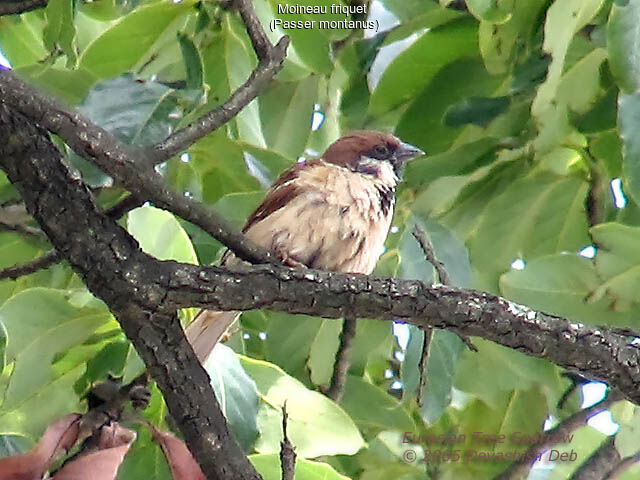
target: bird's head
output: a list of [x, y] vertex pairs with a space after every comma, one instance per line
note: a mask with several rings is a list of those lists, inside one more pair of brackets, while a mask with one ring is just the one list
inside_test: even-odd
[[401, 141], [393, 135], [377, 131], [366, 130], [354, 132], [335, 141], [327, 150], [322, 158], [327, 162], [342, 166], [356, 172], [378, 176], [385, 170], [385, 163], [391, 167], [396, 177], [400, 177], [404, 166], [408, 161], [424, 154], [420, 149]]

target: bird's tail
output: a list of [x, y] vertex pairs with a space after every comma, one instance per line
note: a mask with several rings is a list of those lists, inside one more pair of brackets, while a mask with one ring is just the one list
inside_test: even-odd
[[202, 310], [188, 326], [185, 332], [188, 340], [201, 363], [204, 364], [215, 346], [227, 329], [235, 320], [239, 316], [239, 312], [233, 311], [226, 311], [226, 312], [207, 310]]

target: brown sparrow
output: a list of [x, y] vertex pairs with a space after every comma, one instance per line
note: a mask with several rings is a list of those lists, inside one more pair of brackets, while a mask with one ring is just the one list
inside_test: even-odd
[[[253, 242], [275, 252], [284, 264], [338, 272], [370, 274], [373, 270], [384, 244], [392, 220], [396, 186], [405, 162], [424, 153], [420, 149], [402, 142], [392, 135], [375, 131], [358, 131], [343, 137], [334, 142], [320, 158], [296, 164], [279, 177], [268, 192], [264, 201], [248, 219], [243, 231]], [[220, 338], [240, 313], [202, 310], [186, 330], [187, 337], [200, 361], [204, 363]], [[226, 252], [221, 264], [228, 266], [240, 261], [230, 252]]]

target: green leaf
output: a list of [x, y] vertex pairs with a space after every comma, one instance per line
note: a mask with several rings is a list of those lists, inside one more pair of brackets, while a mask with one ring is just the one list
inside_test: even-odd
[[[406, 170], [405, 179], [406, 184], [413, 188], [418, 188], [440, 177], [468, 174], [496, 159], [494, 152], [498, 142], [497, 138], [487, 137], [457, 147], [453, 147], [446, 151], [436, 155], [423, 157], [409, 163]], [[418, 201], [415, 208], [420, 209], [422, 205]]]
[[217, 344], [204, 366], [211, 379], [211, 383], [222, 411], [236, 439], [245, 450], [249, 451], [258, 436], [257, 417], [259, 404], [256, 385], [242, 367], [235, 352], [231, 349], [222, 344]]
[[623, 145], [623, 171], [626, 177], [627, 191], [633, 198], [636, 202], [640, 201], [640, 140], [637, 134], [638, 128], [640, 125], [640, 93], [628, 94], [630, 95], [620, 93], [618, 101], [618, 126]]
[[285, 82], [272, 83], [260, 97], [260, 109], [264, 135], [267, 142], [271, 149], [291, 159], [295, 160], [303, 154], [311, 129], [311, 122], [318, 91], [318, 76], [310, 76], [299, 82]]
[[186, 89], [203, 89], [204, 85], [204, 69], [201, 56], [199, 51], [195, 45], [192, 39], [182, 33], [178, 33], [178, 39], [184, 60], [186, 72]]
[[450, 106], [445, 113], [444, 119], [444, 123], [449, 126], [455, 127], [467, 124], [475, 124], [479, 126], [485, 127], [496, 117], [506, 111], [510, 103], [510, 97], [505, 96], [491, 98], [487, 97], [471, 97], [467, 98], [461, 102]]
[[[471, 97], [484, 97], [493, 95], [503, 79], [497, 76], [492, 76], [487, 73], [481, 60], [477, 57], [472, 59], [468, 58], [453, 61], [445, 66], [426, 84], [426, 88], [420, 93], [415, 95], [415, 100], [399, 120], [396, 131], [403, 140], [420, 147], [429, 155], [435, 155], [449, 150], [454, 142], [462, 143], [458, 139], [465, 127], [463, 123], [458, 122], [453, 124], [445, 122], [447, 113], [455, 104], [466, 101]], [[477, 132], [474, 137], [465, 139], [465, 143], [485, 139], [488, 135], [476, 128]], [[474, 82], [469, 82], [468, 78], [473, 78]]]
[[609, 65], [618, 85], [623, 93], [632, 94], [640, 89], [640, 58], [635, 54], [629, 54], [640, 50], [640, 24], [637, 20], [640, 16], [640, 0], [629, 0], [624, 2], [613, 2], [607, 27], [607, 45], [609, 57]]
[[[266, 315], [269, 320], [266, 332], [267, 336], [265, 343], [265, 358], [278, 365], [291, 375], [299, 379], [308, 379], [307, 363], [312, 347], [324, 321], [315, 317], [297, 315], [295, 318], [289, 314], [274, 312], [267, 312]], [[324, 358], [328, 358], [330, 352], [320, 352]], [[312, 364], [316, 363], [314, 358]]]
[[409, 47], [394, 59], [384, 72], [372, 95], [369, 111], [372, 116], [378, 116], [410, 100], [427, 85], [436, 74], [446, 65], [457, 59], [468, 56], [473, 56], [477, 51], [477, 35], [476, 22], [466, 18], [448, 23], [425, 33]]
[[[62, 376], [50, 381], [44, 381], [38, 384], [36, 390], [30, 395], [21, 399], [21, 401], [10, 406], [3, 404], [0, 408], [0, 434], [14, 434], [18, 433], [28, 435], [33, 441], [37, 440], [51, 422], [67, 414], [83, 410], [80, 401], [74, 391], [74, 385], [84, 372], [84, 365], [80, 365]], [[33, 373], [29, 372], [27, 376]]]
[[539, 26], [537, 19], [542, 18], [541, 14], [547, 3], [545, 0], [529, 0], [525, 2], [515, 2], [511, 0], [502, 1], [480, 0], [484, 5], [494, 3], [498, 8], [493, 9], [506, 20], [502, 23], [496, 23], [487, 18], [480, 22], [479, 31], [479, 44], [481, 53], [487, 69], [491, 73], [496, 74], [509, 72], [510, 66], [518, 60], [520, 52], [518, 49], [533, 42], [534, 35]]
[[[234, 91], [247, 81], [256, 63], [255, 54], [249, 44], [246, 33], [238, 20], [230, 15], [226, 15], [223, 26], [224, 40], [224, 57], [227, 76], [226, 80], [228, 91]], [[265, 147], [266, 143], [263, 135], [258, 102], [251, 102], [233, 119], [237, 129], [237, 136], [240, 140], [248, 142], [259, 147]]]
[[[2, 269], [31, 260], [41, 251], [34, 245], [25, 240], [21, 235], [11, 232], [0, 233], [0, 269]], [[18, 287], [18, 282], [8, 279], [0, 280], [0, 305], [11, 296]]]
[[259, 393], [263, 397], [258, 416], [260, 436], [254, 449], [260, 453], [276, 453], [280, 451], [282, 413], [281, 409], [285, 402], [289, 416], [288, 435], [299, 457], [306, 458], [338, 454], [353, 455], [364, 446], [364, 442], [352, 419], [337, 405], [320, 393], [309, 390], [296, 379], [287, 375], [278, 367], [269, 363], [240, 356], [244, 369], [256, 383]]
[[[539, 151], [544, 151], [561, 142], [571, 133], [567, 121], [566, 114], [562, 109], [562, 105], [566, 102], [559, 90], [564, 71], [568, 51], [574, 35], [592, 19], [600, 8], [604, 0], [567, 0], [555, 3], [548, 9], [545, 29], [544, 50], [552, 55], [552, 59], [545, 82], [540, 86], [532, 106], [532, 112], [540, 125], [541, 134], [536, 146]], [[578, 86], [567, 86], [565, 93], [571, 93], [575, 95], [585, 95], [594, 89], [584, 87], [585, 76], [588, 80], [587, 87], [599, 80], [599, 66], [607, 54], [600, 49], [596, 49], [584, 68], [592, 72], [587, 76], [580, 70], [575, 70], [574, 81], [578, 82]], [[562, 104], [559, 109], [558, 103]]]
[[516, 160], [497, 164], [487, 171], [485, 175], [466, 184], [460, 191], [451, 206], [438, 218], [444, 225], [454, 231], [458, 238], [466, 240], [477, 228], [489, 201], [496, 197], [510, 187], [512, 183], [527, 171], [526, 159], [521, 158]]
[[95, 78], [90, 74], [83, 70], [67, 70], [40, 64], [36, 64], [14, 69], [14, 73], [20, 77], [25, 79], [31, 84], [54, 95], [72, 104], [78, 104], [84, 100], [95, 82]]
[[[505, 395], [510, 395], [515, 391], [532, 389], [539, 385], [551, 399], [561, 394], [564, 384], [561, 378], [559, 369], [552, 364], [544, 360], [528, 356], [513, 350], [479, 338], [474, 338], [474, 342], [480, 353], [471, 352], [467, 349], [463, 350], [456, 372], [454, 382], [454, 387], [479, 398], [493, 408], [501, 408], [503, 404]], [[478, 382], [478, 378], [482, 378], [484, 382]], [[541, 428], [539, 423], [536, 428]], [[500, 375], [495, 374], [500, 371]], [[493, 430], [483, 430], [488, 432]]]
[[159, 48], [158, 40], [168, 32], [177, 32], [184, 20], [183, 15], [193, 7], [193, 1], [185, 0], [179, 3], [153, 3], [142, 6], [121, 19], [88, 46], [80, 58], [79, 66], [99, 78], [110, 78], [135, 69], [143, 65]]
[[226, 195], [215, 203], [214, 209], [237, 229], [242, 229], [245, 224], [247, 219], [257, 208], [263, 200], [265, 195], [263, 191], [255, 192], [231, 193]]
[[45, 15], [47, 22], [43, 32], [43, 38], [45, 46], [52, 52], [59, 47], [67, 57], [67, 68], [74, 68], [77, 60], [77, 55], [75, 41], [76, 31], [74, 18], [75, 16], [75, 4], [74, 0], [50, 0], [45, 9]]
[[34, 288], [19, 293], [6, 302], [0, 309], [0, 320], [7, 332], [7, 343], [5, 354], [7, 363], [14, 362], [13, 371], [3, 398], [2, 410], [13, 409], [37, 395], [41, 394], [43, 387], [51, 383], [51, 364], [55, 355], [83, 342], [100, 326], [107, 322], [112, 317], [106, 308], [74, 308], [62, 291], [43, 288]]
[[[434, 330], [429, 345], [425, 376], [426, 380], [422, 393], [422, 404], [420, 411], [425, 422], [431, 425], [437, 422], [451, 402], [453, 382], [458, 361], [464, 346], [461, 340], [451, 332], [440, 330]], [[401, 370], [401, 377], [404, 387], [404, 395], [406, 399], [416, 395], [419, 383], [419, 364], [424, 338], [424, 331], [409, 325], [410, 337], [405, 358]]]
[[514, 0], [466, 0], [466, 4], [469, 10], [477, 19], [493, 23], [503, 23], [510, 19], [513, 6]]
[[332, 377], [335, 358], [339, 345], [339, 338], [342, 327], [342, 322], [331, 319], [324, 319], [314, 338], [309, 351], [309, 356], [307, 364], [309, 370], [311, 382], [315, 385], [324, 386], [328, 385]]
[[475, 275], [475, 286], [489, 291], [497, 292], [498, 277], [509, 270], [512, 262], [517, 259], [522, 259], [526, 262], [542, 255], [564, 251], [577, 252], [590, 242], [587, 232], [587, 222], [584, 205], [588, 187], [584, 181], [578, 178], [555, 175], [547, 172], [541, 172], [516, 180], [502, 194], [494, 196], [487, 204], [472, 235], [468, 242], [469, 252]]
[[126, 142], [138, 145], [151, 145], [166, 138], [184, 115], [194, 107], [199, 95], [198, 90], [184, 91], [174, 90], [156, 82], [139, 80], [129, 73], [119, 77], [103, 81], [95, 85], [81, 106], [81, 111], [93, 121]]
[[638, 302], [637, 292], [640, 285], [640, 264], [634, 260], [640, 258], [640, 227], [632, 227], [616, 223], [599, 224], [591, 229], [591, 234], [594, 242], [598, 249], [595, 260], [596, 270], [603, 283], [591, 294], [591, 300], [599, 300], [606, 297], [611, 298], [611, 308], [615, 311], [627, 311]]
[[[349, 478], [338, 473], [328, 464], [313, 461], [302, 458], [297, 458], [295, 464], [295, 480], [349, 480]], [[274, 453], [272, 454], [255, 454], [248, 457], [251, 462], [258, 471], [264, 480], [280, 480], [282, 477], [282, 472], [279, 455]]]
[[174, 260], [187, 263], [197, 264], [197, 257], [188, 236], [179, 223], [171, 213], [149, 206], [144, 206], [129, 212], [127, 219], [127, 230], [136, 238], [144, 252], [161, 260]]
[[577, 322], [598, 325], [602, 324], [620, 327], [632, 327], [636, 321], [632, 311], [618, 312], [610, 309], [611, 299], [607, 297], [596, 300], [589, 297], [602, 284], [592, 260], [573, 254], [565, 254], [559, 253], [538, 258], [526, 263], [524, 270], [511, 270], [500, 277], [500, 291], [503, 296], [515, 302], [555, 315], [568, 318]]
[[33, 14], [27, 14], [18, 16], [4, 16], [0, 24], [0, 45], [2, 45], [2, 51], [11, 64], [14, 69], [33, 64], [43, 59], [47, 54], [47, 50], [44, 45], [42, 36], [38, 33], [42, 31], [45, 22], [41, 16]]
[[[346, 383], [341, 405], [345, 411], [362, 430], [375, 432], [383, 430], [414, 431], [416, 427], [412, 419], [403, 407], [401, 403], [383, 390], [360, 377], [349, 375]], [[367, 408], [362, 407], [367, 404]]]

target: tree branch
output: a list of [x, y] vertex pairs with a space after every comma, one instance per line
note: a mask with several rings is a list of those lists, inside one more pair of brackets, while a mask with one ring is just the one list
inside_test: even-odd
[[178, 424], [188, 446], [209, 480], [259, 480], [259, 476], [230, 434], [206, 373], [189, 346], [174, 309], [164, 307], [165, 292], [152, 279], [163, 274], [161, 264], [141, 251], [136, 241], [114, 221], [102, 213], [85, 185], [75, 179], [61, 160], [61, 155], [44, 130], [20, 114], [9, 110], [0, 103], [0, 164], [10, 180], [21, 193], [28, 211], [36, 219], [55, 247], [81, 277], [91, 292], [104, 301], [119, 321], [161, 389], [171, 414]]
[[180, 194], [167, 188], [162, 177], [151, 167], [141, 169], [140, 165], [145, 163], [145, 150], [124, 144], [104, 129], [94, 124], [77, 112], [67, 112], [55, 101], [40, 94], [7, 71], [0, 68], [0, 102], [15, 110], [47, 130], [58, 135], [78, 154], [90, 160], [121, 184], [137, 198], [151, 201], [157, 206], [171, 211], [200, 227], [231, 249], [240, 258], [253, 263], [264, 263], [272, 261], [272, 255], [249, 240], [224, 219], [201, 203]]
[[8, 15], [25, 13], [26, 12], [45, 7], [49, 0], [33, 0], [11, 1], [3, 0], [5, 1], [0, 2], [0, 16]]
[[350, 364], [350, 352], [353, 341], [356, 335], [357, 325], [357, 317], [345, 316], [339, 340], [339, 346], [336, 353], [332, 376], [330, 385], [326, 392], [327, 397], [339, 403], [342, 397]]
[[[62, 258], [55, 249], [54, 249], [29, 262], [19, 264], [0, 270], [0, 280], [7, 279], [15, 280], [22, 276], [31, 274], [41, 270], [46, 269], [61, 261]], [[104, 212], [111, 219], [117, 220], [129, 211], [141, 206], [143, 202], [139, 200], [132, 195], [129, 195]]]
[[525, 477], [532, 465], [531, 460], [537, 458], [539, 454], [552, 447], [557, 443], [559, 438], [563, 438], [585, 425], [589, 418], [607, 409], [614, 403], [621, 399], [621, 395], [609, 391], [609, 394], [601, 401], [589, 407], [579, 411], [562, 421], [555, 427], [544, 433], [540, 442], [530, 447], [522, 456], [522, 460], [513, 463], [504, 471], [493, 480], [516, 480]]

